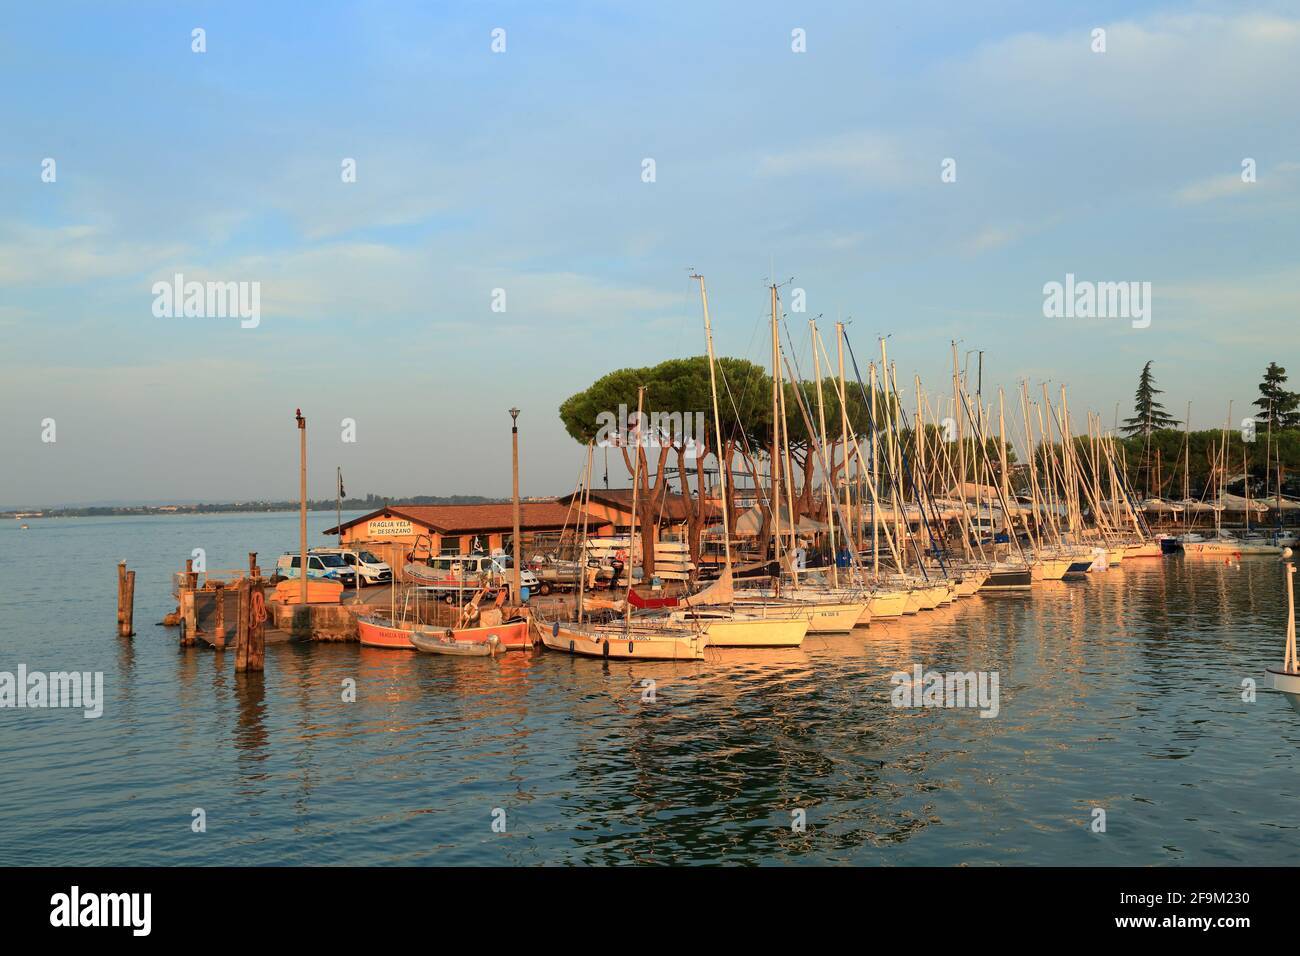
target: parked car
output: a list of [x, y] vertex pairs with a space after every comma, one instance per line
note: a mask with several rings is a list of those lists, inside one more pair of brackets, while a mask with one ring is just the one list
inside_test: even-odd
[[369, 584], [386, 584], [392, 581], [392, 569], [387, 563], [373, 553], [363, 549], [333, 548], [316, 548], [311, 550], [311, 554], [339, 554], [345, 563], [356, 572], [358, 587], [363, 587]]
[[[308, 579], [321, 579], [338, 581], [346, 588], [353, 588], [356, 584], [356, 572], [348, 566], [340, 554], [308, 553]], [[300, 573], [300, 555], [296, 553], [285, 553], [278, 558], [275, 570], [276, 577], [283, 579], [296, 579]]]

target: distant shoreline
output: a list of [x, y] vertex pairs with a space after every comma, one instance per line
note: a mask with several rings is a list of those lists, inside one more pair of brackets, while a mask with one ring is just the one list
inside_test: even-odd
[[[116, 506], [112, 505], [34, 509], [13, 509], [0, 511], [0, 520], [20, 520], [74, 517], [151, 516], [298, 512], [299, 502], [263, 501], [212, 504]], [[505, 499], [476, 496], [419, 496], [411, 498], [389, 499], [368, 496], [364, 499], [346, 499], [340, 503], [333, 500], [308, 501], [307, 510], [311, 512], [360, 511], [364, 512], [406, 505], [446, 505], [499, 503]]]

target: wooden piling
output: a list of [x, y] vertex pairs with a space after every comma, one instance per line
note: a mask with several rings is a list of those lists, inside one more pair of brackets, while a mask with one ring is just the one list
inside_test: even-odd
[[130, 637], [134, 635], [133, 626], [133, 607], [135, 572], [127, 571], [125, 559], [118, 564], [117, 606], [117, 632], [119, 637]]
[[224, 591], [225, 587], [223, 582], [217, 582], [214, 588], [213, 593], [216, 601], [214, 619], [213, 647], [222, 651], [225, 647], [225, 617], [224, 613], [225, 603]]
[[197, 614], [195, 608], [195, 593], [197, 576], [193, 570], [193, 559], [187, 559], [185, 563], [184, 581], [179, 590], [179, 610], [181, 622], [180, 646], [185, 647], [195, 646], [197, 642]]
[[122, 559], [117, 566], [117, 633], [121, 637], [125, 620], [125, 605], [126, 562]]
[[123, 628], [120, 636], [129, 637], [134, 636], [133, 623], [134, 595], [134, 589], [136, 573], [133, 569], [126, 573], [125, 584], [125, 612]]
[[[266, 613], [264, 601], [264, 587], [259, 568], [254, 563], [251, 569], [250, 592], [250, 613], [248, 646], [245, 667], [246, 671], [262, 672], [264, 668], [265, 651], [265, 625]], [[255, 562], [256, 554], [250, 554], [250, 560]]]
[[238, 612], [235, 645], [236, 652], [235, 661], [235, 668], [238, 673], [247, 669], [250, 634], [250, 619], [252, 603], [251, 596], [251, 582], [250, 578], [244, 578], [237, 584], [238, 602]]

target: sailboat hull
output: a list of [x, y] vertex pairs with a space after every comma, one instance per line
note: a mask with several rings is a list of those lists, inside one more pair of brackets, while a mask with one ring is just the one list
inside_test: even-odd
[[1281, 693], [1287, 698], [1293, 709], [1300, 714], [1300, 673], [1290, 672], [1280, 669], [1268, 668], [1266, 672], [1270, 675], [1272, 688]]
[[1141, 544], [1129, 546], [1124, 549], [1124, 555], [1125, 559], [1141, 558], [1160, 558], [1163, 554], [1160, 542], [1157, 540], [1151, 540]]
[[542, 642], [547, 649], [579, 656], [626, 660], [698, 660], [703, 658], [707, 640], [703, 635], [662, 632], [609, 630], [579, 628], [557, 622], [550, 627], [541, 627]]
[[[801, 645], [810, 627], [806, 615], [787, 616], [783, 618], [777, 617], [758, 619], [748, 617], [740, 619], [724, 619], [702, 622], [708, 646], [727, 647], [796, 647]], [[751, 608], [746, 614], [754, 614]]]
[[1043, 580], [1052, 581], [1062, 579], [1069, 570], [1072, 562], [1070, 558], [1042, 558], [1034, 564], [1032, 571], [1034, 580]]
[[1030, 589], [1032, 582], [1032, 574], [1029, 567], [1008, 569], [996, 569], [992, 571], [980, 590], [986, 592], [1023, 591]]
[[891, 618], [898, 617], [905, 613], [910, 591], [878, 591], [873, 592], [868, 603], [868, 608], [873, 618]]

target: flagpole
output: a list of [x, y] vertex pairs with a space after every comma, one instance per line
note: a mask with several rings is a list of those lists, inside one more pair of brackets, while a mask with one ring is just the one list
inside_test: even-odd
[[336, 515], [336, 531], [338, 539], [338, 546], [342, 548], [341, 508], [341, 499], [343, 492], [343, 485], [341, 475], [341, 466], [338, 466], [337, 471]]

